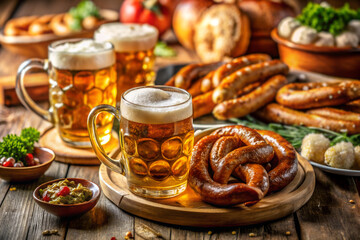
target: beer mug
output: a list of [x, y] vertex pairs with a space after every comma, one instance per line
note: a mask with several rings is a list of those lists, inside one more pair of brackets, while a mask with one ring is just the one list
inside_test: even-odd
[[97, 41], [109, 41], [114, 45], [116, 56], [116, 65], [118, 81], [118, 103], [122, 94], [122, 93], [131, 88], [146, 85], [153, 85], [155, 80], [154, 62], [155, 62], [154, 48], [158, 38], [158, 32], [156, 28], [150, 25], [144, 24], [133, 24], [111, 23], [103, 24], [94, 34], [94, 39]]
[[[101, 104], [116, 105], [117, 86], [115, 64], [115, 56], [112, 44], [108, 42], [104, 42], [98, 43], [91, 39], [70, 39], [55, 42], [49, 45], [48, 54], [48, 60], [34, 59], [27, 60], [20, 65], [18, 70], [16, 82], [16, 92], [23, 105], [44, 119], [53, 123], [57, 129], [62, 140], [68, 145], [75, 147], [91, 147], [87, 127], [87, 117], [91, 109], [96, 106]], [[46, 110], [40, 107], [30, 98], [25, 89], [24, 84], [24, 75], [31, 69], [41, 69], [47, 71], [49, 76], [49, 93], [50, 109]], [[110, 140], [113, 121], [112, 115], [108, 114], [103, 114], [96, 122], [100, 140], [103, 145]]]
[[[88, 126], [90, 138], [93, 148], [99, 160], [112, 170], [125, 175], [128, 183], [128, 187], [133, 193], [144, 197], [153, 198], [164, 198], [176, 196], [186, 189], [187, 181], [189, 170], [189, 163], [194, 142], [194, 134], [192, 114], [192, 104], [191, 95], [184, 90], [175, 87], [159, 86], [147, 86], [130, 89], [121, 96], [120, 110], [108, 105], [101, 105], [94, 108], [90, 113], [88, 119]], [[104, 112], [109, 112], [119, 120], [120, 124], [120, 140], [121, 156], [120, 160], [115, 160], [109, 157], [101, 146], [96, 129], [96, 119], [98, 114]]]

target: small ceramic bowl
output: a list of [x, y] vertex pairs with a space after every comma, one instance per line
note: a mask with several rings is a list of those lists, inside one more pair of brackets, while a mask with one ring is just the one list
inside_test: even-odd
[[360, 61], [360, 47], [356, 48], [348, 47], [329, 47], [315, 46], [314, 44], [304, 45], [294, 43], [287, 39], [283, 38], [278, 35], [277, 28], [272, 30], [271, 35], [272, 39], [278, 44], [280, 59], [291, 68], [313, 72], [316, 72], [328, 75], [340, 77], [360, 79], [359, 63]]
[[34, 157], [39, 158], [40, 164], [38, 165], [26, 167], [6, 167], [0, 166], [0, 177], [6, 181], [13, 182], [24, 182], [33, 180], [37, 179], [44, 174], [51, 164], [55, 158], [55, 153], [51, 150], [47, 148], [35, 147], [34, 150]]
[[60, 179], [56, 179], [42, 184], [35, 189], [33, 193], [33, 197], [37, 204], [42, 208], [52, 214], [61, 217], [70, 217], [80, 215], [92, 209], [97, 203], [100, 197], [101, 190], [98, 185], [90, 181], [84, 179], [78, 178], [65, 178], [70, 181], [74, 181], [76, 184], [81, 183], [85, 187], [89, 188], [93, 192], [92, 198], [88, 201], [82, 203], [74, 204], [54, 204], [47, 202], [43, 201], [40, 195], [39, 190], [47, 187], [47, 186], [59, 181], [66, 179], [64, 178]]

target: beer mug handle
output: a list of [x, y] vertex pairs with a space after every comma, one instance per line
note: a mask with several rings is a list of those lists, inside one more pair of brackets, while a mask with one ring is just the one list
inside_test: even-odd
[[31, 59], [24, 61], [19, 67], [17, 72], [16, 81], [16, 88], [15, 86], [16, 93], [21, 103], [30, 110], [32, 111], [42, 118], [50, 122], [54, 122], [53, 116], [49, 110], [46, 110], [42, 108], [33, 101], [27, 92], [24, 85], [24, 77], [29, 70], [32, 69], [39, 69], [43, 70], [48, 71], [48, 62], [47, 60], [37, 59]]
[[120, 121], [120, 117], [119, 110], [118, 111], [115, 107], [108, 105], [98, 105], [91, 110], [88, 116], [87, 124], [89, 133], [90, 140], [94, 151], [97, 156], [102, 163], [112, 170], [121, 174], [125, 173], [124, 167], [120, 164], [117, 163], [120, 162], [109, 157], [105, 151], [100, 143], [97, 133], [96, 128], [96, 119], [98, 115], [102, 112], [107, 112], [112, 114], [116, 119]]

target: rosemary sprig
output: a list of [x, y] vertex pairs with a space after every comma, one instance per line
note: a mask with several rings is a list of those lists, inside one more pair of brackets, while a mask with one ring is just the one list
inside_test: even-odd
[[247, 126], [251, 128], [262, 130], [268, 130], [273, 131], [277, 133], [286, 139], [297, 149], [301, 147], [302, 139], [307, 135], [311, 133], [321, 133], [331, 141], [331, 146], [341, 141], [350, 142], [355, 146], [360, 145], [360, 134], [352, 135], [350, 136], [345, 133], [338, 133], [330, 130], [314, 127], [310, 127], [291, 125], [286, 125], [275, 123], [271, 123], [267, 124], [254, 118], [254, 117], [248, 115], [243, 118], [239, 119], [233, 118], [229, 120], [238, 124]]

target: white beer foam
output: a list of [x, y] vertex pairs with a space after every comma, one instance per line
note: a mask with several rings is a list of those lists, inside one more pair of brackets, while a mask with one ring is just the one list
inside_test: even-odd
[[188, 95], [180, 92], [165, 91], [160, 89], [148, 87], [150, 88], [141, 88], [130, 91], [123, 98], [127, 101], [121, 100], [121, 115], [128, 120], [140, 123], [149, 124], [162, 124], [180, 121], [192, 116], [192, 102]]
[[91, 39], [80, 40], [82, 41], [72, 42], [66, 42], [60, 45], [51, 48], [49, 52], [49, 59], [52, 65], [57, 68], [61, 69], [78, 70], [89, 70], [105, 68], [110, 66], [115, 63], [115, 55], [111, 43], [107, 42], [97, 42]]
[[158, 30], [154, 27], [150, 25], [146, 24], [133, 24], [111, 23], [101, 25], [99, 29], [95, 32], [94, 37], [95, 40], [103, 42], [103, 41], [107, 41], [111, 42], [114, 46], [116, 52], [122, 52], [143, 51], [152, 49], [155, 45], [157, 41], [158, 35]]

